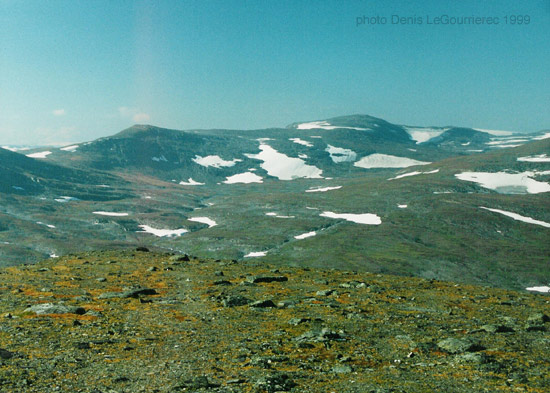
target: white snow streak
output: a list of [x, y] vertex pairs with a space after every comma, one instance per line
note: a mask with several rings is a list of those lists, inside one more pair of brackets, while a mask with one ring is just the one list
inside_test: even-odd
[[418, 165], [424, 165], [431, 164], [431, 162], [425, 162], [412, 159], [404, 157], [400, 157], [391, 155], [381, 154], [376, 153], [364, 157], [358, 161], [354, 163], [354, 166], [364, 168], [401, 168]]
[[300, 235], [294, 236], [295, 239], [300, 240], [315, 236], [316, 236], [316, 232], [315, 231], [311, 231], [313, 232], [304, 233]]
[[337, 219], [342, 219], [360, 224], [377, 225], [381, 224], [381, 218], [375, 214], [368, 213], [362, 214], [346, 214], [348, 213], [340, 214], [337, 213], [326, 211], [320, 214], [321, 217], [325, 217]]
[[36, 158], [43, 159], [47, 156], [53, 152], [49, 151], [43, 151], [41, 152], [34, 153], [30, 154], [28, 154], [25, 156], [32, 158]]
[[516, 213], [506, 211], [498, 209], [494, 209], [485, 207], [480, 207], [480, 208], [501, 214], [522, 222], [538, 225], [548, 228], [550, 228], [550, 223], [533, 219], [533, 218], [520, 215]]
[[151, 227], [147, 225], [140, 225], [138, 226], [144, 230], [142, 231], [137, 231], [137, 233], [149, 233], [154, 235], [158, 237], [178, 237], [182, 235], [183, 234], [188, 232], [188, 230], [184, 229], [183, 228], [174, 230], [166, 229], [158, 229]]
[[197, 222], [205, 224], [209, 226], [209, 228], [213, 227], [217, 225], [216, 221], [213, 220], [207, 217], [195, 217], [191, 218], [188, 218], [189, 221]]

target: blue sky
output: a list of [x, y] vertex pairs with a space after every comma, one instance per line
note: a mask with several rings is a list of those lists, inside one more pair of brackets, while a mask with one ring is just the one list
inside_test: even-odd
[[[139, 122], [177, 129], [206, 128], [261, 128], [285, 126], [290, 123], [358, 113], [374, 115], [396, 123], [414, 125], [456, 125], [492, 129], [531, 131], [550, 128], [550, 1], [496, 1], [232, 1], [46, 1], [0, 0], [0, 144], [60, 144], [85, 141], [112, 134]], [[499, 17], [499, 25], [429, 25], [425, 22], [443, 16]], [[392, 24], [392, 15], [422, 19], [422, 24]], [[357, 17], [387, 17], [387, 23], [357, 25]], [[530, 16], [530, 24], [505, 24], [514, 15]]]

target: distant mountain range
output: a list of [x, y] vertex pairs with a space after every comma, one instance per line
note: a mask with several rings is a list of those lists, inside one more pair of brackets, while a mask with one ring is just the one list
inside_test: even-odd
[[14, 152], [0, 148], [0, 264], [18, 264], [77, 251], [141, 245], [185, 252], [203, 257], [258, 260], [290, 265], [342, 268], [439, 278], [519, 289], [550, 284], [548, 265], [550, 224], [550, 131], [528, 134], [454, 127], [426, 127], [397, 125], [365, 114], [289, 124], [286, 128], [251, 130], [172, 130], [139, 124], [112, 136], [70, 146]]

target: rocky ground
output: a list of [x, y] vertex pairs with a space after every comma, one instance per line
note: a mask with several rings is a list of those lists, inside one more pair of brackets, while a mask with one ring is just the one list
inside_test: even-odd
[[0, 392], [92, 392], [96, 393], [149, 392], [420, 392], [430, 391], [461, 392], [550, 392], [550, 296], [539, 295], [414, 278], [330, 270], [271, 267], [255, 262], [199, 260], [185, 256], [137, 251], [97, 252], [50, 259], [35, 265], [4, 268], [0, 273]]

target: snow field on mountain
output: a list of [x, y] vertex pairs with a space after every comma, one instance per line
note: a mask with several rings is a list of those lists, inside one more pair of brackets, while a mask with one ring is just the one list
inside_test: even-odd
[[527, 172], [518, 173], [514, 174], [505, 172], [498, 172], [494, 173], [486, 172], [463, 172], [455, 175], [458, 179], [477, 183], [482, 187], [505, 193], [528, 193], [533, 194], [546, 192], [550, 192], [550, 184], [532, 179], [532, 177], [538, 174], [535, 172], [525, 171]]

